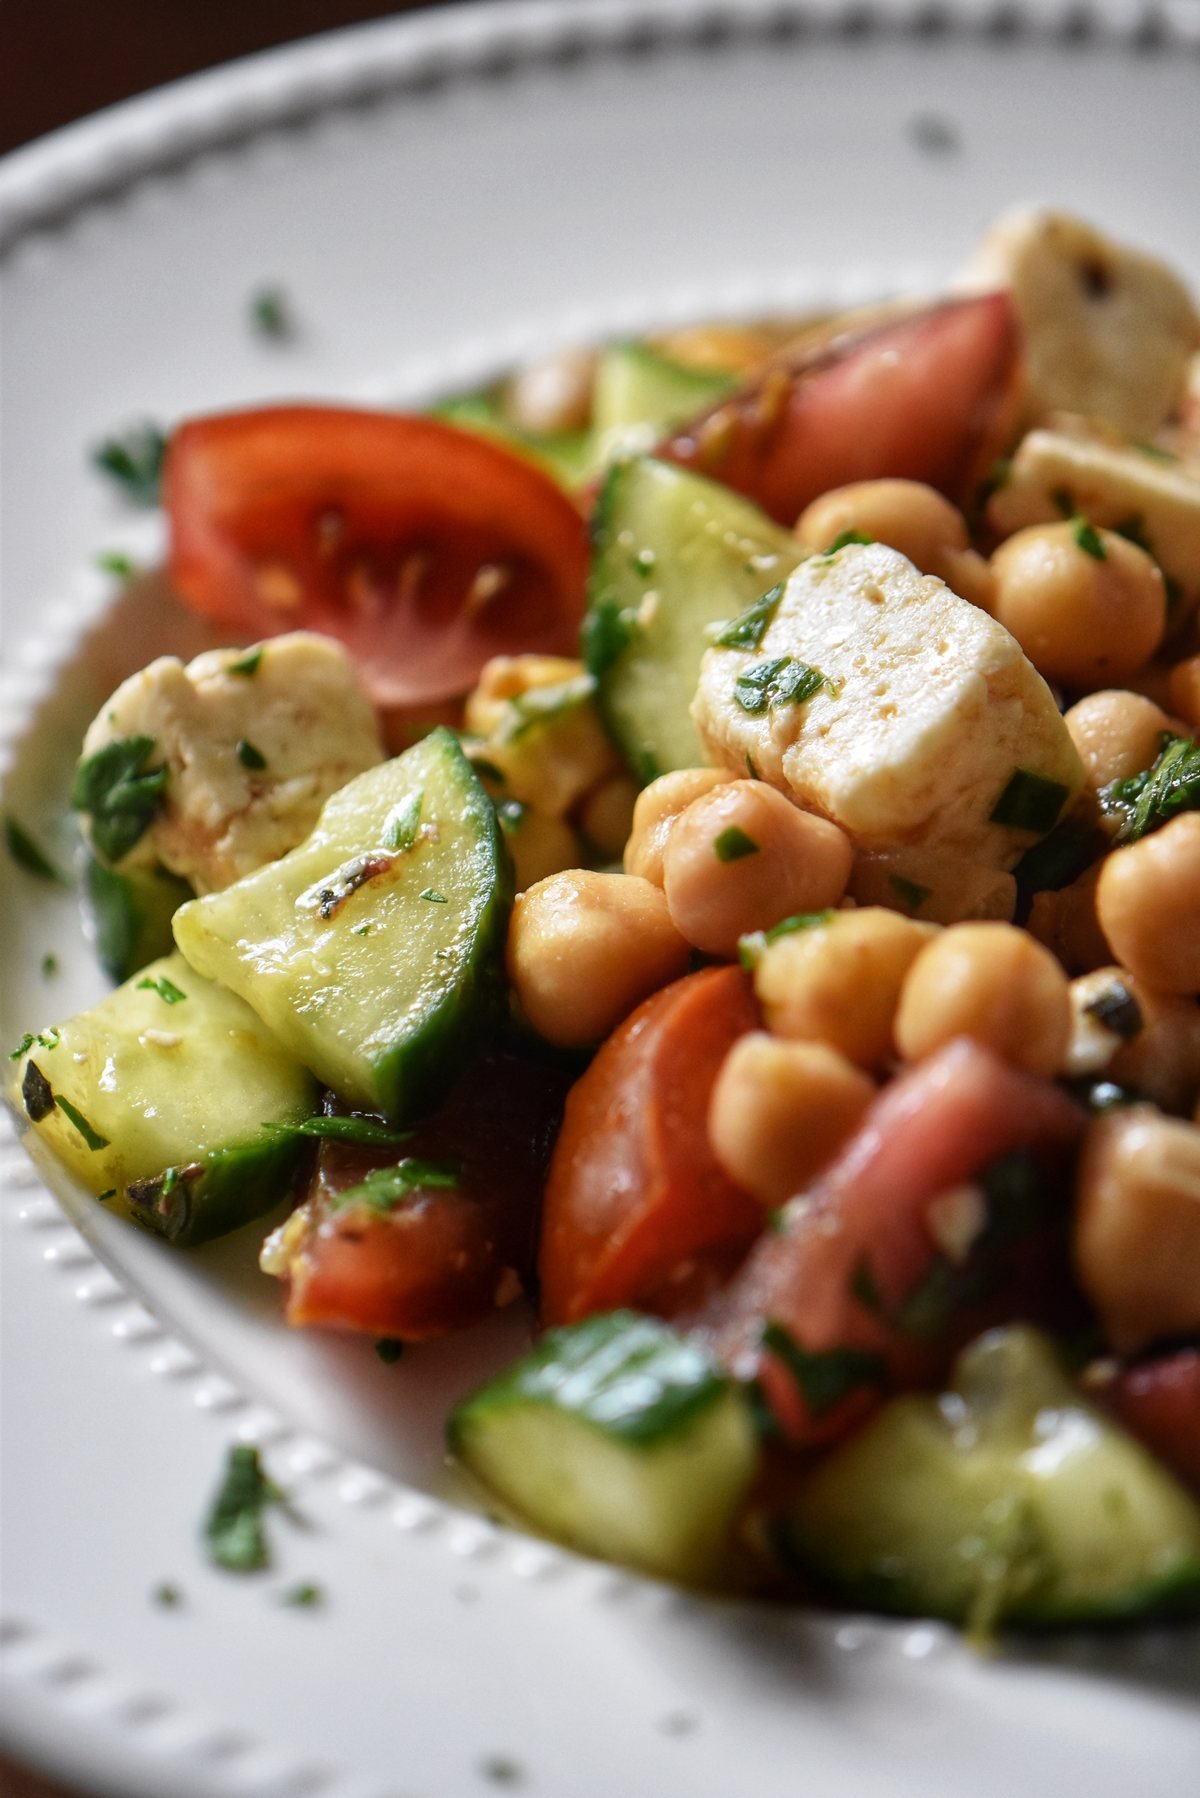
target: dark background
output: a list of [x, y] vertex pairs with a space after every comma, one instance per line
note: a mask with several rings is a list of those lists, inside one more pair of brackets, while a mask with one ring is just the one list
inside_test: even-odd
[[105, 106], [193, 72], [268, 47], [340, 26], [426, 8], [432, 0], [0, 0], [0, 153]]

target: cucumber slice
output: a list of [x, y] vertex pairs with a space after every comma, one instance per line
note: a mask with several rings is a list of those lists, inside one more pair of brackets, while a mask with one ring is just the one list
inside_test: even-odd
[[1200, 1509], [1173, 1477], [1128, 1436], [1091, 1408], [1059, 1367], [1049, 1342], [1030, 1327], [1014, 1327], [985, 1334], [959, 1358], [951, 1390], [939, 1397], [912, 1394], [895, 1400], [854, 1439], [824, 1460], [782, 1522], [777, 1537], [784, 1554], [853, 1600], [887, 1610], [940, 1616], [984, 1632], [999, 1621], [1040, 1625], [1123, 1618], [1158, 1612], [1200, 1612]]
[[451, 731], [439, 727], [397, 758], [359, 775], [327, 800], [312, 836], [290, 853], [219, 892], [184, 905], [175, 918], [176, 941], [193, 967], [237, 992], [321, 1081], [349, 1103], [402, 1118], [435, 1094], [475, 1034], [494, 995], [511, 891], [511, 871], [492, 804]]
[[731, 1524], [757, 1465], [756, 1435], [748, 1409], [734, 1385], [699, 1348], [654, 1319], [618, 1311], [549, 1333], [532, 1353], [457, 1407], [447, 1425], [450, 1448], [496, 1494], [536, 1528], [577, 1548], [665, 1577], [699, 1581], [715, 1573]]
[[737, 616], [799, 564], [804, 554], [798, 542], [749, 502], [730, 490], [653, 458], [636, 458], [611, 470], [601, 495], [594, 524], [595, 545], [583, 639], [585, 661], [599, 683], [600, 702], [610, 730], [643, 782], [672, 770], [706, 764], [707, 757], [690, 714], [710, 625]]
[[667, 357], [644, 343], [631, 340], [608, 345], [599, 357], [593, 388], [592, 416], [593, 430], [608, 457], [616, 453], [628, 454], [649, 451], [661, 437], [718, 404], [739, 384], [735, 376], [707, 369], [699, 369]]
[[96, 1006], [24, 1045], [15, 1070], [18, 1102], [46, 1147], [87, 1187], [173, 1242], [188, 1246], [237, 1227], [273, 1207], [291, 1187], [302, 1146], [290, 1128], [314, 1113], [318, 1094], [314, 1080], [238, 997], [204, 980], [176, 953], [147, 967]]
[[168, 954], [173, 950], [172, 919], [175, 911], [194, 895], [188, 883], [158, 868], [118, 872], [88, 853], [83, 872], [83, 892], [99, 964], [113, 981], [124, 981], [150, 961]]
[[484, 390], [450, 399], [433, 408], [432, 415], [458, 427], [498, 441], [526, 455], [570, 492], [585, 485], [597, 473], [600, 463], [598, 443], [594, 431], [531, 432], [514, 425], [507, 417], [495, 390]]

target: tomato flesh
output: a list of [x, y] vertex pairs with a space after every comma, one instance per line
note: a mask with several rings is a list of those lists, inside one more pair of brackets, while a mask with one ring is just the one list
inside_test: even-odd
[[1193, 1491], [1200, 1496], [1200, 1349], [1183, 1349], [1119, 1372], [1097, 1390], [1096, 1397], [1113, 1413], [1117, 1420]]
[[300, 627], [325, 632], [346, 644], [370, 697], [383, 708], [427, 708], [467, 691], [490, 655], [523, 651], [574, 654], [584, 602], [588, 557], [583, 518], [553, 481], [530, 463], [496, 444], [433, 419], [337, 408], [286, 406], [188, 421], [171, 438], [164, 475], [172, 584], [186, 604], [243, 637], [261, 637]]
[[779, 522], [788, 525], [820, 494], [850, 482], [895, 476], [925, 482], [961, 502], [1002, 446], [1013, 419], [1019, 372], [1019, 336], [1014, 309], [1006, 293], [945, 303], [837, 341], [815, 359], [790, 368], [784, 361], [667, 440], [658, 453], [747, 495]]
[[[320, 1325], [411, 1341], [440, 1336], [473, 1323], [529, 1285], [533, 1270], [541, 1189], [568, 1079], [560, 1067], [511, 1056], [494, 1056], [472, 1066], [429, 1120], [417, 1126], [409, 1143], [384, 1151], [322, 1141], [307, 1197], [288, 1245], [287, 1318], [292, 1325]], [[401, 1155], [461, 1164], [458, 1186], [422, 1188], [384, 1213], [338, 1200], [376, 1168], [393, 1165]]]
[[[875, 1409], [887, 1389], [929, 1384], [943, 1375], [958, 1349], [982, 1329], [1014, 1315], [1037, 1316], [1065, 1301], [1068, 1182], [1057, 1182], [1062, 1205], [1024, 1221], [1018, 1239], [980, 1248], [986, 1257], [967, 1283], [957, 1278], [969, 1265], [947, 1258], [936, 1230], [935, 1202], [971, 1184], [998, 1159], [1026, 1149], [1054, 1165], [1076, 1140], [1083, 1120], [1077, 1108], [1056, 1088], [1008, 1066], [970, 1041], [959, 1040], [894, 1080], [872, 1104], [859, 1130], [813, 1188], [788, 1203], [778, 1230], [764, 1237], [704, 1321], [725, 1360], [741, 1375], [758, 1379], [783, 1434], [796, 1445], [813, 1446], [843, 1434]], [[807, 1391], [787, 1357], [769, 1344], [781, 1330], [812, 1364], [813, 1384]], [[829, 1402], [812, 1398], [819, 1383]], [[914, 1302], [921, 1295], [940, 1304]]]
[[728, 1274], [762, 1227], [762, 1207], [728, 1180], [709, 1148], [706, 1122], [709, 1098], [721, 1063], [734, 1040], [757, 1025], [757, 1011], [748, 979], [739, 968], [714, 968], [688, 976], [652, 996], [610, 1037], [570, 1094], [546, 1189], [540, 1265], [543, 1322], [568, 1323], [591, 1313], [627, 1305], [669, 1313], [695, 1301], [712, 1281]]

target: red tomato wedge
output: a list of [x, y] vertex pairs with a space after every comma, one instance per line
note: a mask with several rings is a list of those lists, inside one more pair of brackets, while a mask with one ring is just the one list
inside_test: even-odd
[[[411, 1341], [439, 1336], [468, 1325], [515, 1297], [532, 1277], [541, 1188], [566, 1089], [567, 1077], [557, 1066], [497, 1055], [471, 1067], [430, 1120], [417, 1126], [409, 1143], [386, 1151], [323, 1141], [306, 1201], [285, 1227], [287, 1318], [292, 1325], [322, 1325]], [[418, 1187], [385, 1212], [338, 1200], [374, 1170], [394, 1165], [402, 1155], [460, 1166], [457, 1185]]]
[[758, 1024], [757, 1011], [748, 979], [739, 968], [715, 968], [688, 976], [652, 996], [608, 1039], [569, 1096], [545, 1194], [540, 1269], [543, 1322], [557, 1325], [624, 1304], [668, 1313], [696, 1297], [710, 1278], [727, 1274], [763, 1226], [762, 1207], [728, 1180], [709, 1149], [706, 1122], [710, 1093], [721, 1063], [732, 1042]]
[[584, 602], [589, 549], [581, 515], [553, 481], [533, 465], [492, 442], [431, 419], [340, 408], [285, 406], [192, 420], [175, 430], [168, 448], [163, 489], [170, 530], [170, 579], [184, 602], [222, 626], [248, 639], [303, 627], [326, 633], [346, 644], [371, 700], [385, 709], [424, 709], [468, 691], [489, 656], [520, 651], [575, 654]]
[[[812, 1190], [788, 1202], [777, 1232], [764, 1236], [730, 1287], [716, 1300], [706, 1321], [721, 1354], [739, 1375], [758, 1378], [785, 1437], [798, 1446], [832, 1441], [869, 1414], [888, 1389], [931, 1383], [942, 1375], [957, 1349], [986, 1326], [1012, 1316], [1033, 1317], [1060, 1301], [1066, 1278], [1065, 1228], [1069, 1209], [1069, 1180], [1052, 1181], [1050, 1214], [1019, 1190], [1008, 1205], [1003, 1230], [963, 1191], [1001, 1157], [1026, 1149], [1058, 1165], [1082, 1128], [1082, 1114], [1056, 1087], [1012, 1068], [964, 1038], [897, 1078], [875, 1099], [856, 1135]], [[942, 1246], [958, 1234], [962, 1257]]]
[[928, 483], [957, 501], [963, 501], [1004, 443], [1014, 418], [1020, 367], [1020, 340], [1014, 309], [1006, 293], [944, 303], [838, 340], [814, 358], [794, 367], [776, 361], [763, 376], [669, 438], [657, 453], [746, 494], [781, 524], [790, 525], [820, 493], [853, 481], [899, 476]]
[[1192, 1490], [1200, 1496], [1200, 1349], [1184, 1349], [1120, 1372], [1090, 1392], [1116, 1419]]

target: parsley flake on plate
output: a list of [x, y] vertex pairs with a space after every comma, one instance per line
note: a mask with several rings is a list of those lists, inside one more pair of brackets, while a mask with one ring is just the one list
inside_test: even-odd
[[227, 1571], [246, 1572], [259, 1570], [269, 1565], [270, 1554], [264, 1526], [264, 1514], [268, 1505], [284, 1503], [284, 1494], [264, 1473], [256, 1447], [238, 1444], [229, 1449], [222, 1480], [204, 1522], [203, 1533], [210, 1560]]

